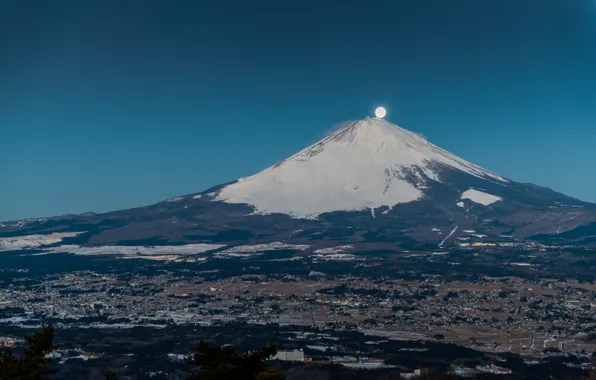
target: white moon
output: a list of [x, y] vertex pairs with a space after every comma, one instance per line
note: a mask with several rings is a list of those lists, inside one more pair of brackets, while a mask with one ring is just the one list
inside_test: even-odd
[[386, 115], [386, 109], [383, 107], [377, 107], [375, 110], [375, 116], [378, 118], [384, 118]]

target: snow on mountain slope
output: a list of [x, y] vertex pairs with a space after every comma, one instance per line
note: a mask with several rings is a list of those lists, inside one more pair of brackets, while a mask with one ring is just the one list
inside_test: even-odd
[[492, 194], [491, 194], [474, 189], [469, 189], [462, 193], [461, 199], [468, 199], [476, 203], [481, 204], [485, 206], [488, 206], [504, 199], [500, 197]]
[[338, 211], [351, 211], [389, 207], [421, 199], [429, 185], [434, 181], [441, 182], [439, 170], [446, 167], [464, 172], [475, 177], [501, 183], [508, 183], [506, 179], [466, 161], [434, 145], [419, 135], [401, 128], [384, 120], [367, 118], [353, 123], [289, 158], [253, 176], [241, 179], [221, 189], [214, 200], [235, 204], [247, 204], [253, 206], [256, 214], [269, 214], [278, 213], [290, 215], [297, 218], [314, 218], [323, 213]]
[[33, 249], [60, 242], [66, 238], [74, 237], [80, 234], [82, 232], [62, 232], [64, 233], [39, 234], [15, 237], [10, 237], [0, 238], [0, 252], [5, 251], [27, 249]]
[[225, 247], [225, 245], [217, 244], [209, 244], [202, 243], [198, 244], [193, 244], [170, 246], [110, 246], [88, 247], [83, 247], [76, 245], [64, 245], [45, 249], [47, 253], [71, 253], [77, 255], [89, 256], [100, 255], [137, 255], [146, 256], [169, 255], [193, 255], [207, 252], [219, 249]]

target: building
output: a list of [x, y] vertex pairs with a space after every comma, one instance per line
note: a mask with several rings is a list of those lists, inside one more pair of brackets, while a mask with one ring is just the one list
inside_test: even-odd
[[293, 361], [304, 361], [305, 359], [304, 353], [303, 350], [279, 350], [276, 355], [271, 358], [272, 360]]

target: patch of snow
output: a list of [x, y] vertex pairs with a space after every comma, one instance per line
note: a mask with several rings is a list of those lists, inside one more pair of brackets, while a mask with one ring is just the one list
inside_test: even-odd
[[253, 206], [256, 214], [282, 213], [298, 218], [315, 218], [320, 214], [336, 211], [358, 211], [383, 207], [392, 207], [397, 204], [412, 202], [422, 197], [428, 181], [440, 181], [438, 167], [447, 166], [480, 178], [503, 182], [507, 180], [462, 159], [436, 146], [417, 134], [401, 128], [384, 120], [367, 118], [353, 123], [289, 158], [251, 177], [242, 178], [220, 190], [215, 200], [235, 204], [247, 204]]
[[189, 355], [182, 354], [168, 353], [167, 356], [170, 360], [178, 362], [183, 362]]
[[12, 323], [10, 324], [25, 322], [29, 320], [28, 318], [19, 316], [15, 316], [17, 317], [12, 317], [8, 318], [0, 319], [0, 323]]
[[321, 254], [313, 255], [312, 258], [315, 259], [327, 261], [346, 261], [359, 260], [363, 260], [363, 258], [360, 258], [352, 254], [344, 253], [333, 253], [331, 254]]
[[484, 192], [474, 189], [469, 189], [461, 194], [461, 199], [468, 199], [476, 203], [481, 204], [485, 206], [488, 206], [499, 201], [504, 200], [500, 197]]
[[[488, 235], [476, 233], [476, 231], [472, 230], [463, 230], [463, 232], [475, 237], [480, 238], [480, 239], [488, 236]], [[469, 239], [460, 238], [460, 240], [467, 240]]]
[[345, 252], [346, 250], [350, 250], [354, 248], [353, 245], [346, 245], [342, 246], [333, 247], [318, 249], [313, 252], [315, 254], [329, 254]]
[[41, 234], [12, 237], [0, 238], [0, 251], [8, 251], [17, 250], [32, 249], [61, 242], [64, 239], [74, 237], [83, 233], [84, 232], [62, 232], [64, 233]]
[[460, 207], [464, 208], [465, 206], [464, 202], [461, 201], [456, 204], [456, 205]]
[[168, 254], [169, 255], [151, 255], [129, 256], [124, 256], [121, 258], [126, 259], [140, 259], [145, 260], [162, 261], [166, 261], [166, 262], [179, 260], [180, 256], [176, 255], [172, 255]]
[[184, 199], [184, 197], [174, 197], [176, 198], [172, 198], [165, 201], [166, 202], [176, 202], [180, 201]]
[[200, 195], [196, 195], [191, 198], [195, 199], [201, 199], [202, 198], [202, 194], [198, 194]]
[[303, 251], [311, 247], [308, 245], [300, 245], [290, 244], [279, 242], [271, 242], [273, 243], [250, 245], [245, 245], [233, 247], [227, 249], [223, 251], [217, 253], [217, 255], [225, 255], [235, 253], [249, 253], [270, 251], [281, 250], [298, 250]]
[[63, 360], [61, 363], [63, 363], [68, 360], [79, 359], [83, 359], [81, 360], [86, 361], [90, 359], [97, 359], [101, 356], [90, 356], [82, 354], [78, 355], [69, 357]]
[[384, 212], [383, 210], [382, 214], [387, 214], [394, 208], [392, 206], [388, 207]]
[[434, 232], [440, 232], [441, 230], [436, 228], [432, 228], [431, 231]]
[[533, 264], [527, 263], [511, 263], [511, 265], [520, 266], [533, 266]]
[[148, 256], [165, 255], [190, 255], [203, 253], [225, 247], [225, 245], [211, 244], [186, 244], [188, 245], [170, 246], [109, 246], [87, 247], [83, 247], [76, 245], [65, 245], [57, 247], [48, 248], [48, 253], [70, 253], [78, 255], [144, 255]]

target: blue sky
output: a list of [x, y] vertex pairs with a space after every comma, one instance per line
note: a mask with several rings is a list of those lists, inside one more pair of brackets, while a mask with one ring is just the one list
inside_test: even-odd
[[375, 105], [386, 105], [390, 121], [427, 136], [432, 142], [464, 158], [514, 180], [542, 185], [588, 201], [596, 201], [596, 0], [479, 0], [337, 1], [332, 0], [270, 1], [112, 0], [90, 1], [4, 0], [0, 4], [0, 200], [0, 220], [126, 208], [148, 204], [178, 195], [191, 193], [259, 171], [320, 138], [337, 123], [369, 116]]

